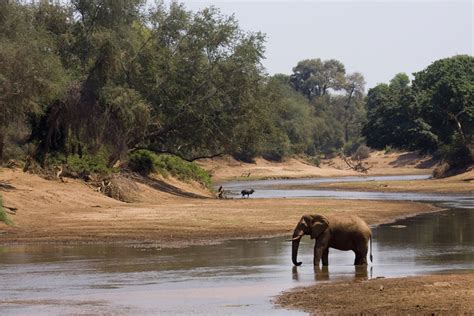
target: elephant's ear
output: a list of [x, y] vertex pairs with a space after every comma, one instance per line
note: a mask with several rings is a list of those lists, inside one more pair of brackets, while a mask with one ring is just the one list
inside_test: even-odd
[[329, 224], [328, 220], [325, 216], [321, 215], [314, 215], [313, 218], [311, 226], [311, 239], [315, 239], [328, 228]]

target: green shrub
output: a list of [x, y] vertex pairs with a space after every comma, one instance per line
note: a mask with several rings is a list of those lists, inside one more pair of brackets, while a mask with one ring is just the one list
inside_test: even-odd
[[320, 167], [321, 161], [321, 160], [319, 156], [311, 156], [313, 157], [309, 157], [307, 160], [309, 163], [315, 166]]
[[211, 185], [211, 177], [209, 173], [205, 170], [200, 167], [195, 163], [186, 161], [178, 157], [170, 155], [165, 154], [157, 156], [157, 160], [155, 166], [159, 172], [163, 173], [163, 171], [170, 174], [178, 179], [182, 181], [188, 181], [193, 180], [198, 182], [208, 187]]
[[463, 143], [461, 139], [457, 138], [450, 144], [441, 146], [440, 151], [441, 157], [443, 157], [450, 166], [450, 168], [463, 168], [473, 163], [474, 161], [473, 153], [471, 152], [470, 148]]
[[357, 159], [361, 160], [369, 158], [370, 154], [370, 148], [365, 145], [360, 145], [357, 149], [353, 156], [356, 160]]
[[3, 207], [3, 204], [1, 194], [0, 197], [0, 222], [4, 222], [5, 224], [10, 225], [12, 224], [12, 222], [9, 218]]
[[83, 174], [98, 173], [107, 174], [113, 171], [107, 166], [108, 160], [108, 155], [106, 150], [101, 150], [93, 155], [89, 154], [85, 154], [81, 155], [76, 154], [65, 156], [62, 154], [57, 154], [48, 158], [48, 164], [49, 166], [66, 164], [70, 172], [74, 172], [78, 174]]
[[147, 150], [138, 150], [129, 155], [128, 167], [133, 171], [137, 172], [143, 175], [147, 175], [157, 171], [155, 167], [157, 163], [157, 155]]
[[209, 173], [194, 163], [186, 161], [178, 157], [166, 154], [159, 155], [147, 150], [138, 150], [130, 155], [128, 165], [131, 170], [146, 175], [153, 173], [158, 173], [165, 176], [171, 175], [182, 181], [196, 181], [208, 187], [211, 185], [211, 177]]
[[343, 151], [344, 155], [348, 156], [352, 156], [357, 150], [361, 145], [365, 145], [365, 138], [359, 137], [360, 138], [350, 140], [346, 143], [345, 143], [343, 147]]
[[339, 152], [336, 148], [332, 147], [330, 148], [328, 148], [324, 153], [324, 157], [327, 159], [332, 159], [336, 157], [339, 153]]
[[67, 157], [67, 164], [69, 169], [74, 172], [81, 173], [109, 173], [112, 171], [107, 166], [107, 156], [101, 153], [94, 155], [88, 155], [88, 154], [80, 156], [76, 154], [77, 155], [71, 155]]
[[384, 154], [388, 154], [392, 152], [393, 150], [391, 146], [387, 145], [386, 145], [384, 149]]

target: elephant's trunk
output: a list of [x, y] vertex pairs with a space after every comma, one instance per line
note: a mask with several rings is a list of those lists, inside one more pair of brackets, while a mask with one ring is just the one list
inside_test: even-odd
[[303, 263], [301, 262], [297, 262], [297, 258], [298, 250], [301, 238], [302, 237], [304, 233], [299, 231], [295, 230], [292, 241], [292, 261], [295, 266], [299, 266]]

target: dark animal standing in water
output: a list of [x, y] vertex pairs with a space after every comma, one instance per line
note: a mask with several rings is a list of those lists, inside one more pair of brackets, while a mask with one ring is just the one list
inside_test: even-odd
[[251, 190], [242, 190], [241, 193], [243, 199], [245, 196], [246, 194], [248, 199], [249, 197], [249, 196], [255, 192], [253, 189], [249, 189]]

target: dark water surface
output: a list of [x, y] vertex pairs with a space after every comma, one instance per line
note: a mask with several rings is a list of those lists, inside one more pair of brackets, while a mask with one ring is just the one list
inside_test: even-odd
[[[304, 263], [301, 267], [293, 268], [290, 258], [292, 244], [281, 238], [254, 240], [237, 240], [211, 246], [195, 246], [182, 249], [159, 249], [144, 247], [131, 247], [116, 245], [81, 245], [65, 246], [49, 245], [21, 246], [0, 246], [0, 315], [98, 314], [128, 315], [132, 314], [213, 315], [235, 315], [250, 314], [295, 315], [303, 313], [274, 308], [271, 298], [283, 290], [298, 286], [334, 280], [343, 279], [402, 276], [453, 271], [474, 271], [474, 203], [470, 197], [454, 196], [440, 201], [451, 206], [445, 211], [417, 216], [374, 228], [374, 263], [364, 268], [356, 268], [352, 265], [354, 258], [353, 252], [344, 252], [331, 249], [329, 257], [330, 265], [328, 269], [313, 270], [312, 261], [312, 243], [306, 236], [300, 245], [299, 258]], [[354, 192], [346, 192], [346, 198], [354, 198]], [[423, 200], [424, 194], [417, 194], [417, 200]]]

